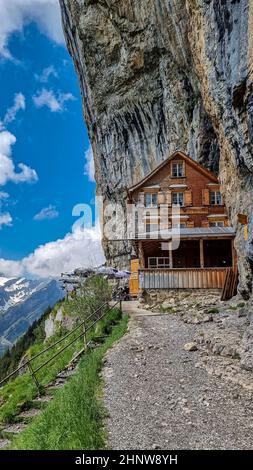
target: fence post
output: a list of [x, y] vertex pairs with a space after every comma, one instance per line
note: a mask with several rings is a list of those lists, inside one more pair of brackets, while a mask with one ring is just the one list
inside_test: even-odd
[[85, 352], [87, 352], [88, 346], [87, 342], [86, 329], [86, 324], [84, 321], [84, 329], [83, 327], [84, 335], [84, 348]]
[[39, 381], [38, 381], [36, 376], [34, 372], [31, 364], [29, 360], [28, 365], [28, 366], [31, 376], [33, 379], [37, 388], [39, 396], [40, 396], [41, 392], [41, 387]]

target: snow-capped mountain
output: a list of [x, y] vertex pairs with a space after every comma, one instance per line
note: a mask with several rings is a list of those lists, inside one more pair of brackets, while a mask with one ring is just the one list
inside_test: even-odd
[[20, 336], [26, 332], [29, 327], [35, 320], [39, 319], [44, 312], [49, 306], [53, 306], [57, 301], [63, 297], [63, 293], [57, 281], [53, 280], [31, 280], [24, 278], [6, 278], [0, 276], [0, 357], [6, 349], [11, 347]]
[[23, 301], [30, 295], [35, 292], [38, 286], [40, 285], [40, 281], [31, 281], [24, 278], [15, 278], [7, 279], [9, 278], [0, 277], [0, 315], [9, 308]]

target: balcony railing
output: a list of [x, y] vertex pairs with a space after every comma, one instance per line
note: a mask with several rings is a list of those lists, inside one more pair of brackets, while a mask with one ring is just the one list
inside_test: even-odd
[[157, 289], [200, 288], [204, 289], [209, 288], [222, 289], [226, 274], [226, 268], [187, 268], [159, 269], [143, 269], [139, 270], [139, 287], [142, 289]]

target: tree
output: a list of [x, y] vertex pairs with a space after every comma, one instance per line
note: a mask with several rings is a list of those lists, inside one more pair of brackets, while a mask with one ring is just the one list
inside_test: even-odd
[[[90, 275], [82, 286], [76, 291], [71, 300], [65, 301], [65, 308], [68, 314], [88, 321], [84, 323], [84, 346], [87, 350], [86, 333], [86, 328], [105, 313], [108, 308], [108, 302], [110, 301], [112, 293], [112, 289], [107, 280], [101, 275]], [[92, 318], [88, 318], [91, 316], [92, 314]]]
[[108, 306], [100, 307], [104, 304], [108, 302], [111, 298], [112, 293], [112, 289], [107, 280], [101, 275], [90, 275], [82, 286], [76, 292], [72, 299], [65, 302], [65, 307], [69, 315], [76, 316], [84, 320], [88, 318], [92, 314], [97, 311], [93, 318], [94, 319], [99, 318], [105, 311]]

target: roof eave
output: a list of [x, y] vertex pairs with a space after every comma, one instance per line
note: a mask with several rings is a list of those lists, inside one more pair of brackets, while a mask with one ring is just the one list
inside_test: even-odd
[[172, 159], [177, 155], [179, 155], [183, 158], [189, 161], [197, 166], [199, 170], [206, 174], [207, 177], [211, 179], [216, 183], [219, 184], [218, 178], [211, 172], [200, 164], [194, 160], [189, 156], [180, 151], [176, 151], [162, 162], [153, 170], [145, 177], [139, 182], [129, 188], [128, 187], [129, 194], [133, 193], [136, 189], [140, 188], [148, 181], [159, 171]]

